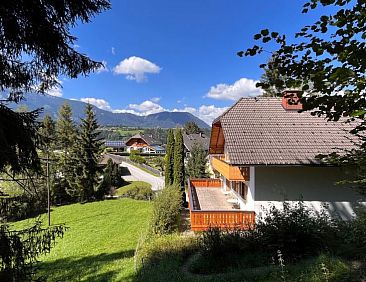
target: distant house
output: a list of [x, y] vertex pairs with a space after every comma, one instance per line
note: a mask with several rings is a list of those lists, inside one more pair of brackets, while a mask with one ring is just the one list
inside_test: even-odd
[[110, 148], [116, 151], [121, 152], [125, 151], [126, 147], [126, 145], [124, 141], [105, 140], [104, 142], [104, 146], [107, 148]]
[[210, 140], [204, 133], [192, 134], [187, 134], [184, 132], [183, 134], [184, 150], [186, 158], [188, 158], [189, 157], [193, 147], [196, 144], [200, 144], [205, 151], [208, 152], [209, 148], [209, 144]]
[[142, 134], [137, 134], [128, 139], [126, 143], [127, 148], [127, 152], [136, 151], [138, 151], [142, 153], [161, 154], [165, 154], [165, 148], [161, 146], [161, 142], [155, 140], [150, 136]]
[[189, 179], [189, 193], [191, 224], [192, 230], [205, 230], [211, 225], [231, 227], [236, 226], [246, 227], [254, 223], [257, 217], [265, 216], [266, 212], [271, 205], [280, 207], [284, 200], [297, 202], [301, 198], [307, 206], [317, 212], [325, 208], [331, 214], [336, 214], [346, 220], [355, 216], [354, 209], [359, 205], [365, 205], [365, 198], [346, 185], [337, 185], [336, 182], [350, 177], [342, 167], [330, 166], [320, 162], [317, 156], [334, 152], [343, 153], [345, 149], [357, 148], [358, 138], [348, 132], [353, 128], [349, 123], [328, 121], [320, 117], [312, 116], [310, 112], [298, 112], [302, 107], [295, 91], [287, 91], [282, 98], [270, 97], [242, 98], [213, 122], [209, 150], [211, 164], [218, 178], [214, 179]]

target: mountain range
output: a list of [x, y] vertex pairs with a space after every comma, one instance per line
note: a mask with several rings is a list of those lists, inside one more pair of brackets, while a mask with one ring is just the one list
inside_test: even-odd
[[[177, 126], [182, 126], [188, 122], [194, 122], [201, 128], [209, 128], [209, 125], [197, 117], [187, 112], [163, 112], [142, 116], [136, 115], [129, 113], [115, 113], [93, 106], [96, 115], [99, 123], [104, 126], [126, 126], [130, 127], [153, 128], [157, 127], [164, 128], [173, 128]], [[67, 99], [59, 97], [30, 93], [25, 95], [26, 99], [21, 101], [20, 103], [11, 105], [12, 108], [16, 109], [20, 107], [25, 107], [30, 110], [41, 108], [43, 108], [42, 116], [46, 114], [50, 115], [53, 119], [57, 119], [57, 114], [60, 107], [66, 102], [71, 106], [73, 114], [73, 120], [78, 123], [83, 116], [84, 118], [84, 111], [86, 103], [80, 101]]]

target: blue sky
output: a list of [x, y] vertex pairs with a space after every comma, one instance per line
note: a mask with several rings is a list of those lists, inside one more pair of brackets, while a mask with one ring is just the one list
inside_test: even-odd
[[[304, 1], [285, 0], [271, 1], [259, 0], [255, 1], [229, 0], [192, 0], [178, 1], [156, 0], [114, 0], [112, 4], [112, 9], [99, 15], [90, 23], [77, 26], [71, 32], [78, 37], [76, 48], [81, 52], [86, 54], [92, 58], [106, 63], [106, 68], [88, 76], [72, 80], [61, 78], [62, 88], [53, 90], [51, 94], [73, 99], [88, 101], [104, 109], [119, 112], [129, 112], [144, 115], [165, 110], [189, 111], [209, 123], [218, 115], [242, 96], [257, 95], [260, 91], [254, 87], [262, 72], [258, 65], [267, 61], [269, 53], [253, 58], [239, 58], [235, 53], [254, 44], [253, 35], [264, 28], [288, 34], [292, 34], [300, 29], [303, 25], [311, 23], [318, 14], [301, 15], [301, 7]], [[268, 46], [269, 51], [274, 50], [274, 46]]]

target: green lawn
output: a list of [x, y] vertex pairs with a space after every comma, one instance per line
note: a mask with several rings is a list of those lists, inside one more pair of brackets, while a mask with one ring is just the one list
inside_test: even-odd
[[117, 195], [122, 195], [124, 191], [136, 188], [136, 187], [151, 188], [151, 184], [148, 183], [143, 181], [132, 181], [130, 182], [129, 182], [125, 185], [124, 186], [117, 189], [115, 193]]
[[[48, 281], [130, 281], [134, 279], [134, 252], [139, 237], [147, 225], [153, 207], [150, 202], [127, 199], [120, 199], [83, 204], [76, 204], [54, 208], [52, 212], [52, 224], [65, 223], [69, 228], [66, 232], [64, 238], [59, 240], [49, 254], [41, 258], [40, 273], [48, 278]], [[19, 228], [32, 222], [30, 219], [16, 223], [15, 228]]]

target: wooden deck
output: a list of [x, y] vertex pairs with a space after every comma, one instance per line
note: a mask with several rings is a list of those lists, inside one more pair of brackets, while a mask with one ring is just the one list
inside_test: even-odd
[[246, 229], [253, 228], [255, 221], [255, 212], [235, 209], [232, 204], [227, 201], [227, 196], [221, 190], [221, 186], [222, 184], [220, 179], [193, 179], [188, 182], [189, 205], [191, 228], [194, 231], [201, 231], [206, 230], [210, 227], [226, 228], [231, 229], [235, 228], [242, 229]]

